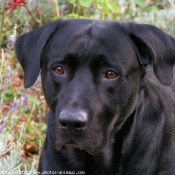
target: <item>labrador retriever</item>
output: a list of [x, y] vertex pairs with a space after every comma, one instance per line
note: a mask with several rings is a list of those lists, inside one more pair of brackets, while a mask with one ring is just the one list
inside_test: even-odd
[[175, 39], [165, 33], [156, 27], [146, 24], [138, 24], [131, 22], [124, 23], [90, 20], [84, 20], [72, 19], [68, 20], [60, 19], [18, 37], [16, 44], [16, 55], [24, 70], [24, 84], [26, 89], [33, 85], [41, 70], [42, 81], [42, 85], [46, 101], [50, 109], [47, 123], [48, 127], [45, 143], [39, 164], [39, 172], [47, 174], [55, 173], [56, 174], [79, 174], [94, 175], [175, 175], [175, 100], [173, 74], [173, 68], [175, 61]]

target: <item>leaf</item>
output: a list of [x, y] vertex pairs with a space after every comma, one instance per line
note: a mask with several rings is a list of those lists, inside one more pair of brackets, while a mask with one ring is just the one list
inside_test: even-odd
[[109, 14], [110, 12], [109, 8], [107, 6], [105, 1], [103, 0], [96, 0], [97, 4], [97, 9], [106, 14]]
[[68, 0], [68, 2], [72, 4], [76, 2], [76, 0]]
[[154, 6], [156, 5], [152, 6], [151, 6], [145, 9], [146, 12], [152, 12], [154, 9], [154, 11], [159, 10], [158, 6]]
[[104, 0], [96, 0], [98, 8], [99, 7], [101, 8], [99, 9], [103, 9], [107, 8], [106, 3], [105, 4]]
[[94, 0], [78, 0], [81, 6], [88, 8], [90, 7], [93, 1]]
[[108, 3], [107, 1], [107, 6], [111, 11], [115, 13], [119, 13], [120, 12], [120, 8], [115, 4], [114, 3], [109, 1]]
[[42, 132], [43, 131], [46, 131], [47, 129], [47, 125], [45, 124], [40, 128]]
[[135, 0], [136, 4], [140, 6], [140, 7], [144, 7], [145, 3], [145, 0]]
[[8, 90], [7, 90], [4, 95], [4, 100], [6, 101], [13, 100], [15, 95], [12, 91]]
[[40, 105], [41, 103], [38, 99], [33, 97], [29, 97], [28, 101], [29, 99], [29, 102], [32, 102], [33, 104]]

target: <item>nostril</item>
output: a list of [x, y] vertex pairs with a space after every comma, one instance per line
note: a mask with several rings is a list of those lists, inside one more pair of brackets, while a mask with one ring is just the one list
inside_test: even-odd
[[62, 129], [67, 129], [68, 125], [66, 122], [62, 121], [60, 123]]
[[76, 123], [75, 125], [74, 123], [73, 131], [77, 133], [82, 132], [80, 131], [84, 130], [85, 126], [85, 124], [80, 123]]
[[78, 129], [82, 127], [82, 125], [80, 124], [75, 124], [74, 127], [76, 129]]

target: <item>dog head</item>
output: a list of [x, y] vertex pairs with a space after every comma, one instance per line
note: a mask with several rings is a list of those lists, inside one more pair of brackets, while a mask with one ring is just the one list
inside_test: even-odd
[[123, 24], [115, 22], [111, 22], [84, 20], [58, 20], [23, 35], [18, 38], [16, 42], [16, 54], [24, 70], [24, 79], [25, 87], [27, 88], [33, 85], [41, 69], [42, 73], [42, 84], [44, 93], [47, 103], [54, 115], [52, 126], [55, 149], [60, 150], [64, 148], [73, 148], [85, 150], [91, 154], [96, 154], [108, 146], [112, 140], [113, 133], [119, 130], [123, 124], [134, 111], [137, 103], [141, 86], [145, 76], [145, 69], [148, 64], [152, 64], [157, 79], [164, 85], [171, 85], [173, 77], [173, 67], [175, 59], [175, 40], [154, 26], [137, 24], [131, 22]]

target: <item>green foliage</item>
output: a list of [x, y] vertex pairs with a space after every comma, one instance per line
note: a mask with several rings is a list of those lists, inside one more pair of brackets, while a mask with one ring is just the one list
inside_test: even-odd
[[[20, 158], [20, 153], [21, 145], [17, 147], [16, 148], [14, 144], [9, 147], [8, 146], [9, 135], [4, 134], [0, 134], [0, 144], [1, 148], [0, 155], [0, 173], [7, 174], [11, 172], [11, 173], [19, 171], [19, 169], [21, 165], [19, 164]], [[10, 153], [9, 155], [5, 155], [8, 153]], [[5, 156], [4, 157], [4, 158], [1, 157]]]
[[69, 0], [69, 3], [73, 5], [74, 9], [74, 12], [70, 14], [66, 14], [67, 18], [73, 18], [71, 17], [80, 18], [88, 18], [93, 19], [95, 18], [104, 19], [108, 16], [112, 21], [114, 13], [115, 14], [119, 14], [120, 13], [120, 9], [118, 5], [115, 1], [107, 0]]
[[89, 8], [91, 5], [93, 1], [94, 0], [69, 0], [70, 3], [74, 3], [77, 2], [83, 7]]
[[4, 97], [3, 95], [4, 101], [9, 101], [14, 99], [15, 95], [14, 91], [13, 93], [12, 90], [11, 90], [7, 89], [9, 90], [4, 91]]
[[40, 105], [41, 103], [39, 99], [33, 97], [29, 97], [28, 99], [30, 103], [31, 102], [36, 105]]
[[144, 7], [146, 2], [145, 0], [135, 0], [136, 4], [140, 6], [140, 7]]
[[112, 11], [112, 13], [116, 13], [116, 14], [120, 12], [120, 9], [118, 5], [112, 1], [100, 0], [96, 0], [97, 8], [98, 9], [102, 12], [105, 12], [108, 16]]
[[[16, 142], [12, 142], [13, 136], [15, 135], [13, 132], [7, 131], [3, 133], [0, 133], [0, 170], [0, 174], [6, 175], [11, 174], [19, 175], [21, 174], [25, 174], [21, 172], [23, 172], [26, 171], [28, 175], [32, 175], [36, 174], [36, 170], [34, 166], [35, 166], [35, 162], [32, 163], [31, 166], [30, 170], [27, 170], [26, 168], [22, 170], [22, 163], [20, 163], [21, 155], [21, 151], [23, 144], [24, 140], [23, 139], [25, 132], [23, 125], [21, 128], [21, 132], [19, 136], [17, 136], [18, 140]], [[13, 120], [11, 120], [12, 124], [10, 128], [12, 131], [13, 125]]]
[[92, 2], [92, 0], [88, 0], [84, 1], [85, 0], [79, 0], [80, 5], [83, 7], [85, 7], [89, 8], [91, 6]]

